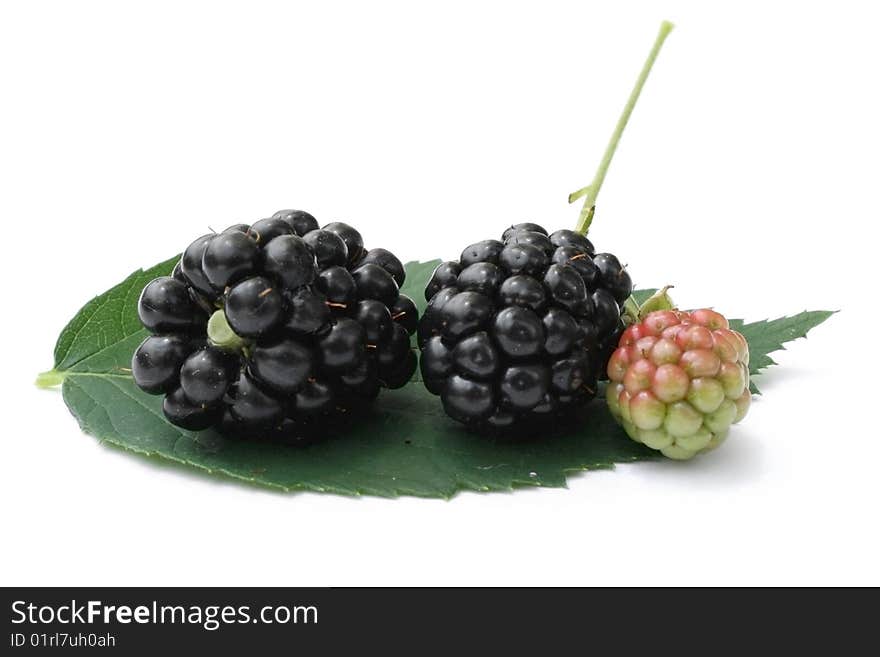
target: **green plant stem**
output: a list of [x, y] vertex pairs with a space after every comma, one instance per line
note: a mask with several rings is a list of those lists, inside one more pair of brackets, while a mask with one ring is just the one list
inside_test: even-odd
[[39, 374], [36, 379], [35, 384], [38, 388], [45, 389], [54, 387], [60, 385], [64, 380], [66, 373], [57, 371], [53, 369]]
[[590, 190], [590, 186], [585, 186], [578, 190], [569, 194], [568, 200], [569, 204], [573, 203], [587, 194]]
[[595, 209], [596, 199], [603, 183], [608, 169], [617, 147], [619, 141], [654, 63], [666, 38], [674, 27], [670, 21], [664, 21], [661, 25], [657, 37], [619, 119], [591, 184], [588, 186], [583, 205], [576, 228], [577, 232], [586, 235], [589, 229]]

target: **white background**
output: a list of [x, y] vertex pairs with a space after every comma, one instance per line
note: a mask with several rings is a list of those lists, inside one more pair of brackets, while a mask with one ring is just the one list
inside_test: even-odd
[[[0, 215], [2, 219], [2, 431], [0, 583], [117, 585], [702, 584], [879, 584], [877, 354], [878, 90], [877, 12], [871, 3], [669, 2], [224, 3], [4, 2], [0, 13]], [[388, 247], [405, 258], [455, 257], [465, 244], [497, 234], [515, 220], [536, 220], [551, 228], [574, 226], [578, 209], [566, 204], [567, 194], [588, 181], [662, 18], [678, 23], [643, 93], [601, 195], [592, 237], [601, 249], [620, 254], [639, 285], [673, 283], [680, 306], [713, 305], [730, 316], [757, 319], [817, 308], [843, 311], [786, 351], [760, 383], [765, 394], [721, 450], [686, 464], [661, 461], [572, 476], [568, 489], [523, 490], [512, 494], [460, 494], [451, 501], [358, 499], [312, 494], [282, 495], [169, 468], [100, 444], [80, 431], [56, 392], [35, 389], [35, 373], [50, 367], [55, 336], [83, 303], [135, 269], [164, 259], [204, 231], [294, 206], [359, 226], [371, 245]]]

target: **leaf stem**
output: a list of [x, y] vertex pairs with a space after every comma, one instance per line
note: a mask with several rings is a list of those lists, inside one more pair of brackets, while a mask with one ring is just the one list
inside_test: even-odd
[[661, 25], [653, 46], [644, 64], [615, 128], [592, 182], [587, 189], [583, 207], [580, 213], [576, 229], [581, 234], [586, 235], [590, 227], [595, 209], [596, 199], [603, 183], [608, 169], [617, 147], [619, 141], [654, 63], [665, 40], [674, 27], [672, 23], [664, 20]]
[[51, 388], [60, 385], [64, 380], [66, 376], [66, 372], [60, 371], [54, 369], [39, 374], [35, 380], [35, 384], [38, 388], [45, 389]]

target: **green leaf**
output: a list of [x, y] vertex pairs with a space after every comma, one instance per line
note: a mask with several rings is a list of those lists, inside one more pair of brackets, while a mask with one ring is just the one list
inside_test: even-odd
[[[612, 467], [616, 463], [654, 458], [657, 454], [628, 439], [613, 420], [599, 399], [565, 423], [546, 428], [538, 440], [505, 441], [488, 439], [471, 433], [445, 416], [438, 399], [428, 393], [417, 380], [397, 391], [384, 391], [372, 409], [346, 429], [320, 443], [301, 448], [264, 441], [234, 441], [213, 432], [186, 432], [167, 423], [162, 416], [161, 397], [147, 395], [135, 387], [128, 370], [133, 351], [146, 334], [139, 324], [135, 307], [142, 287], [154, 277], [169, 274], [177, 258], [173, 258], [147, 270], [135, 272], [124, 281], [88, 303], [63, 330], [56, 346], [54, 369], [40, 376], [37, 383], [46, 387], [62, 383], [63, 398], [84, 431], [109, 444], [252, 483], [288, 491], [303, 490], [393, 497], [403, 495], [448, 498], [460, 490], [504, 491], [521, 486], [565, 487], [567, 473]], [[800, 336], [827, 317], [820, 314], [745, 325], [741, 329], [753, 343], [752, 363], [766, 363], [767, 352], [780, 348], [782, 342]], [[407, 280], [402, 290], [424, 308], [423, 287], [438, 261], [406, 264]], [[637, 298], [647, 298], [652, 290], [635, 292]]]
[[[56, 344], [54, 354], [54, 370], [61, 372], [84, 372], [109, 373], [130, 366], [131, 354], [147, 334], [141, 325], [137, 313], [137, 301], [144, 286], [151, 280], [160, 276], [169, 275], [180, 256], [176, 256], [145, 271], [140, 270], [132, 274], [119, 284], [88, 302], [61, 332]], [[119, 357], [128, 351], [128, 358]]]
[[193, 433], [182, 431], [163, 421], [160, 398], [143, 395], [130, 380], [117, 377], [69, 376], [63, 384], [64, 399], [85, 431], [108, 442], [142, 453], [158, 455], [190, 466], [281, 489], [389, 496], [408, 495], [447, 498], [463, 489], [486, 491], [510, 490], [514, 485], [565, 486], [567, 471], [610, 467], [614, 463], [652, 457], [651, 452], [623, 436], [600, 402], [595, 403], [596, 417], [589, 433], [564, 439], [524, 444], [495, 442], [467, 433], [445, 416], [436, 397], [429, 395], [420, 384], [409, 384], [400, 390], [384, 393], [374, 410], [351, 430], [318, 444], [300, 448], [266, 442], [228, 440], [214, 432]]
[[[414, 301], [420, 316], [424, 311], [427, 305], [424, 290], [434, 270], [442, 261], [436, 259], [425, 262], [410, 262], [405, 264], [406, 278], [400, 292], [408, 296]], [[417, 369], [411, 381], [412, 384], [421, 383], [421, 372]], [[415, 333], [411, 339], [411, 347], [418, 352], [418, 337]]]
[[[772, 352], [785, 349], [784, 343], [800, 338], [805, 338], [808, 332], [831, 317], [836, 311], [805, 311], [790, 317], [784, 317], [773, 320], [763, 320], [747, 324], [741, 319], [730, 319], [730, 327], [742, 333], [749, 343], [750, 355], [750, 376], [758, 375], [762, 370], [777, 363], [768, 355]], [[643, 303], [658, 290], [655, 289], [634, 290], [632, 297], [637, 307]], [[753, 381], [750, 386], [752, 392], [760, 394]]]
[[[752, 376], [758, 374], [763, 370], [777, 363], [767, 354], [784, 349], [783, 343], [800, 338], [805, 338], [809, 330], [819, 325], [833, 315], [835, 311], [805, 311], [794, 316], [779, 318], [775, 320], [764, 320], [747, 324], [740, 320], [730, 320], [731, 328], [743, 334], [749, 344], [750, 358], [749, 369]], [[753, 394], [760, 394], [759, 390], [752, 380], [749, 387]]]
[[655, 293], [658, 291], [656, 288], [649, 288], [645, 289], [634, 290], [631, 295], [637, 307], [642, 304]]
[[785, 348], [784, 343], [800, 338], [805, 338], [809, 330], [816, 327], [833, 315], [835, 311], [804, 311], [794, 316], [781, 318], [773, 320], [764, 320], [748, 324], [744, 324], [742, 320], [730, 320], [731, 328], [740, 332], [746, 337], [750, 348], [750, 373], [754, 375], [776, 363], [768, 354]]
[[401, 288], [400, 292], [412, 298], [418, 308], [420, 315], [424, 311], [427, 304], [424, 293], [425, 287], [434, 270], [442, 261], [437, 259], [425, 262], [409, 262], [405, 264], [406, 276], [404, 284]]

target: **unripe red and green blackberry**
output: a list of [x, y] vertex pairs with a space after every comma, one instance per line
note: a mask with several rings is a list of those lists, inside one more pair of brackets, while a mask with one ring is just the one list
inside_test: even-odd
[[524, 222], [505, 229], [500, 240], [485, 240], [466, 247], [457, 261], [444, 262], [436, 268], [424, 291], [428, 304], [419, 325], [422, 378], [429, 391], [440, 396], [447, 415], [474, 428], [509, 428], [585, 405], [596, 395], [598, 374], [604, 372], [610, 345], [615, 344], [622, 328], [621, 310], [632, 289], [630, 277], [611, 254], [596, 254], [592, 244], [584, 235], [563, 229], [550, 235], [541, 225]]
[[647, 313], [642, 320], [630, 326], [624, 331], [607, 367], [609, 382], [606, 389], [607, 406], [632, 439], [675, 459], [688, 459], [700, 452], [715, 448], [725, 440], [731, 425], [742, 420], [748, 410], [751, 397], [749, 389], [749, 348], [744, 336], [730, 328], [724, 316], [712, 310], [704, 309], [688, 312], [664, 309]]
[[418, 313], [413, 301], [398, 291], [406, 276], [402, 263], [384, 248], [365, 251], [360, 233], [346, 224], [334, 222], [321, 229], [309, 213], [285, 209], [251, 225], [237, 224], [220, 233], [202, 236], [186, 248], [171, 277], [161, 277], [146, 284], [137, 306], [142, 323], [152, 334], [137, 349], [131, 362], [134, 382], [147, 393], [167, 395], [163, 407], [167, 420], [185, 429], [200, 430], [215, 427], [227, 433], [275, 438], [292, 437], [300, 426], [321, 424], [372, 401], [381, 389], [404, 386], [416, 369], [415, 353], [409, 348], [409, 335], [417, 329]]

